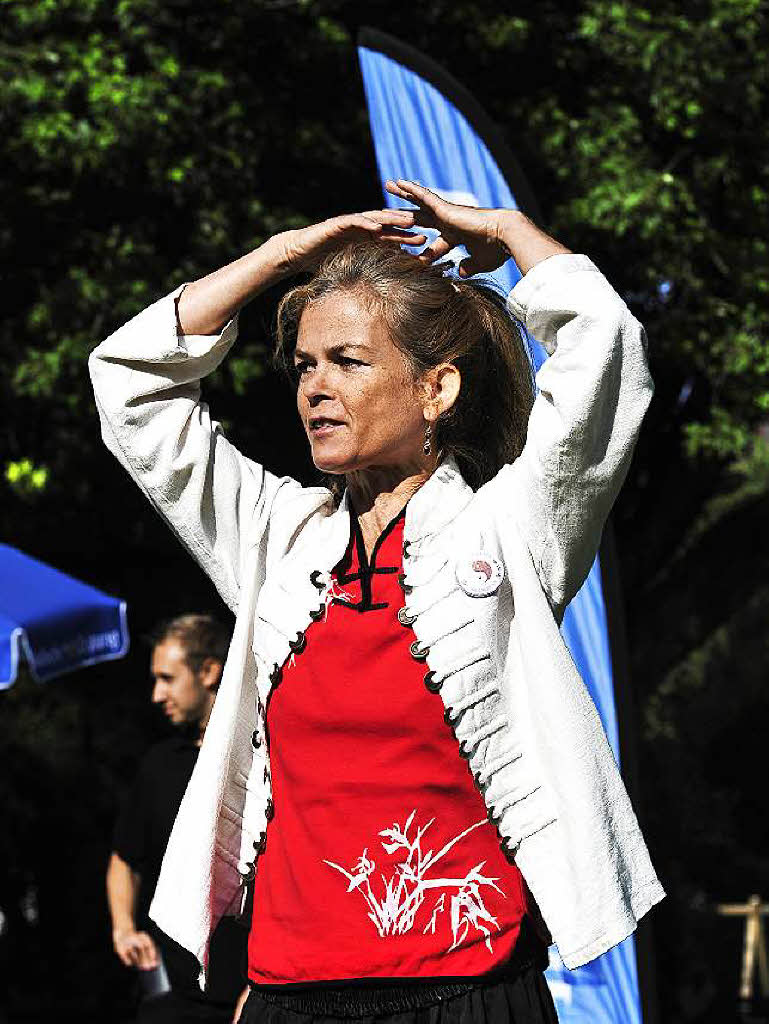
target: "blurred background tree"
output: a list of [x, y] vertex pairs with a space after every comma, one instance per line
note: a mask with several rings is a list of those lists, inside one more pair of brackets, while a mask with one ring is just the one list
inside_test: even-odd
[[[764, 336], [769, 278], [769, 143], [766, 136], [769, 12], [762, 0], [658, 0], [654, 3], [548, 0], [507, 15], [491, 0], [429, 0], [416, 6], [376, 0], [229, 0], [205, 5], [194, 0], [9, 0], [0, 50], [0, 123], [4, 144], [0, 241], [6, 287], [0, 341], [0, 536], [128, 600], [135, 636], [162, 614], [220, 606], [210, 587], [103, 450], [84, 363], [91, 347], [151, 300], [248, 250], [277, 230], [381, 203], [354, 43], [361, 22], [392, 33], [440, 61], [471, 89], [501, 127], [535, 189], [549, 230], [596, 260], [647, 326], [657, 393], [633, 468], [615, 513], [641, 737], [643, 817], [671, 898], [655, 916], [664, 1020], [708, 1020], [719, 999], [691, 1002], [704, 971], [716, 974], [720, 993], [736, 982], [738, 934], [706, 913], [707, 901], [769, 891], [762, 743], [767, 724], [769, 650], [767, 564], [769, 352]], [[33, 1020], [46, 1010], [44, 988], [58, 986], [81, 1022], [128, 997], [112, 965], [101, 876], [116, 794], [159, 725], [147, 712], [146, 653], [137, 645], [130, 659], [37, 692], [29, 683], [2, 697], [2, 758], [13, 757], [17, 771], [0, 773], [0, 800], [10, 823], [0, 853], [21, 890], [33, 880], [41, 892], [39, 934], [58, 938], [39, 942], [32, 990], [2, 937], [0, 955], [18, 972], [6, 998], [12, 1019]], [[274, 295], [265, 295], [245, 310], [237, 350], [206, 387], [206, 396], [236, 442], [274, 469], [312, 479], [288, 390], [268, 366]], [[54, 881], [73, 893], [65, 911], [53, 896]]]

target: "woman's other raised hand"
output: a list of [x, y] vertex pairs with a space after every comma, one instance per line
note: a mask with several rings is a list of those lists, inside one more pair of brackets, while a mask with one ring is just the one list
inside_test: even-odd
[[513, 258], [520, 272], [524, 274], [539, 262], [554, 255], [567, 254], [571, 251], [536, 226], [522, 211], [515, 209], [488, 209], [464, 206], [448, 202], [421, 185], [402, 179], [385, 183], [388, 193], [413, 203], [417, 208], [413, 213], [415, 228], [433, 228], [439, 231], [438, 237], [417, 256], [422, 262], [433, 263], [443, 258], [454, 246], [463, 245], [469, 254], [458, 266], [458, 275], [464, 278], [480, 273], [488, 273], [498, 268], [509, 258]]
[[501, 236], [501, 217], [506, 211], [465, 206], [448, 202], [430, 190], [414, 182], [398, 178], [398, 181], [387, 181], [385, 187], [390, 194], [413, 203], [417, 208], [414, 212], [414, 223], [420, 227], [438, 229], [439, 235], [417, 256], [422, 262], [433, 263], [443, 258], [454, 246], [463, 245], [470, 255], [459, 264], [458, 272], [460, 277], [468, 277], [474, 274], [494, 271], [511, 256]]

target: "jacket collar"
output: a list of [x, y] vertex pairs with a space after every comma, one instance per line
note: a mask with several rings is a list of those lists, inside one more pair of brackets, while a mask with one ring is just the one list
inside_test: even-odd
[[[449, 455], [412, 497], [407, 506], [403, 538], [411, 543], [421, 541], [440, 533], [463, 511], [473, 498], [474, 492], [464, 479], [454, 458]], [[342, 557], [349, 541], [349, 519], [350, 509], [349, 492], [345, 489], [339, 506], [331, 518], [331, 524], [333, 539], [330, 546], [333, 550], [334, 564]]]
[[419, 541], [440, 533], [467, 507], [474, 495], [472, 488], [465, 481], [454, 458], [449, 455], [436, 469], [426, 482], [414, 495], [407, 506], [404, 533], [405, 538], [410, 541]]

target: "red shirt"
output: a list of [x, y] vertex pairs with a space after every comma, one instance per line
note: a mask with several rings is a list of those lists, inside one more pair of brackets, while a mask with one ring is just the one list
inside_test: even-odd
[[293, 983], [365, 978], [475, 977], [503, 965], [511, 956], [530, 897], [518, 869], [503, 856], [495, 827], [487, 820], [486, 807], [444, 717], [441, 697], [428, 691], [422, 681], [427, 667], [409, 654], [414, 631], [398, 622], [397, 613], [405, 601], [397, 579], [402, 567], [403, 513], [381, 535], [368, 562], [355, 514], [348, 551], [336, 569], [327, 617], [309, 626], [305, 650], [288, 663], [268, 702], [267, 717], [275, 814], [256, 871], [252, 928], [249, 941], [249, 978], [260, 983]]

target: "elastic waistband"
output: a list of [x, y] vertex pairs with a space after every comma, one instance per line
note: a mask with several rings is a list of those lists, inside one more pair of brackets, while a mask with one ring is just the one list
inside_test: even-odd
[[386, 984], [359, 980], [319, 984], [305, 987], [277, 985], [265, 985], [249, 982], [252, 991], [260, 998], [292, 1012], [331, 1017], [361, 1017], [377, 1014], [391, 1014], [421, 1009], [482, 987], [513, 981], [532, 968], [543, 969], [547, 958], [537, 957], [482, 977], [444, 981], [440, 980], [398, 979]]
[[350, 985], [344, 987], [310, 988], [289, 993], [277, 991], [275, 986], [252, 985], [252, 989], [261, 998], [286, 1010], [310, 1015], [342, 1018], [346, 1017], [355, 1018], [377, 1014], [391, 1014], [421, 1009], [469, 991], [478, 986], [475, 982], [463, 982], [444, 984], [434, 984], [415, 982], [407, 982], [385, 987]]

